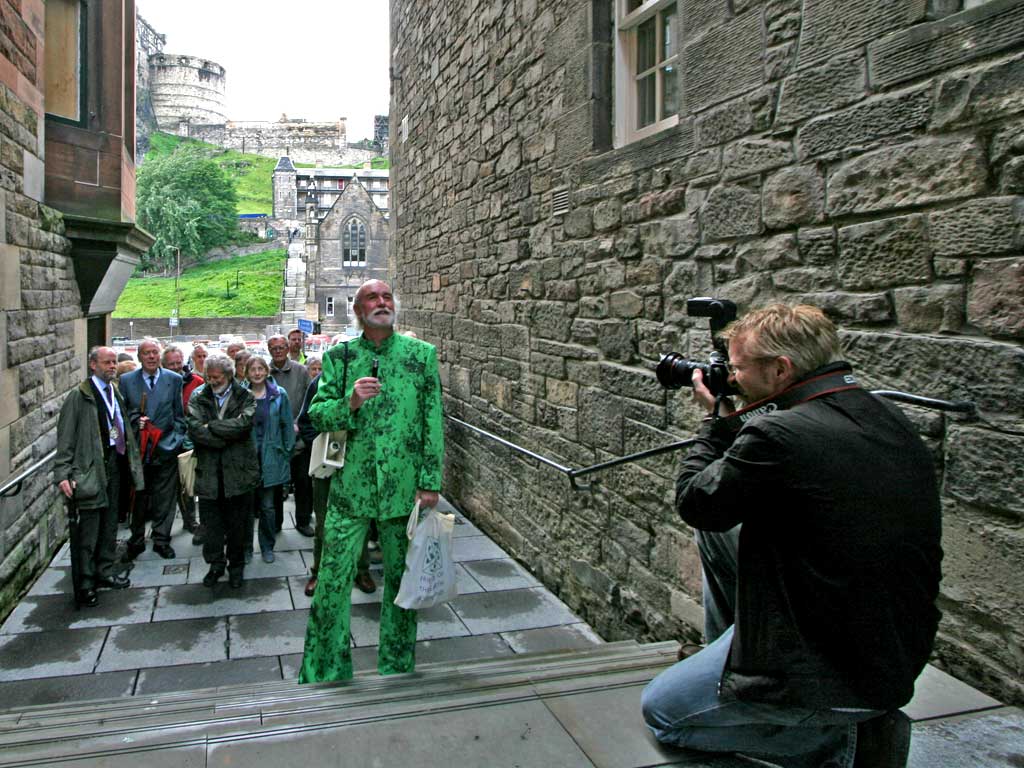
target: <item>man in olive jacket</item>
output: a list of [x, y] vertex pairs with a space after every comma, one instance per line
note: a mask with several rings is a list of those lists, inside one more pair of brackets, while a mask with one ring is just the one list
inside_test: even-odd
[[[251, 435], [256, 403], [251, 393], [234, 382], [234, 363], [229, 357], [219, 355], [209, 357], [206, 363], [206, 384], [190, 398], [187, 417], [188, 433], [193, 443], [197, 462], [195, 488], [200, 503], [200, 516], [207, 528], [203, 549], [204, 559], [211, 568], [203, 580], [204, 585], [212, 588], [227, 569], [232, 588], [241, 587], [243, 579], [245, 519], [252, 509], [251, 494], [260, 482], [260, 470], [256, 447]], [[228, 553], [225, 558], [225, 538]]]
[[319, 431], [347, 430], [345, 466], [332, 475], [317, 588], [312, 601], [299, 682], [341, 681], [352, 676], [350, 641], [351, 588], [370, 522], [376, 519], [384, 567], [378, 669], [381, 674], [411, 672], [415, 664], [416, 612], [395, 606], [394, 600], [400, 586], [408, 543], [405, 524], [416, 499], [426, 508], [438, 503], [443, 467], [443, 437], [441, 395], [436, 349], [425, 342], [394, 333], [395, 303], [389, 286], [380, 280], [364, 282], [355, 296], [354, 311], [363, 328], [363, 335], [346, 345], [337, 345], [324, 356], [319, 388], [308, 413], [312, 424]]
[[131, 428], [127, 405], [113, 384], [117, 364], [115, 351], [107, 347], [95, 347], [90, 351], [88, 361], [91, 376], [68, 395], [62, 406], [57, 427], [57, 453], [54, 466], [55, 478], [62, 493], [68, 498], [73, 498], [79, 511], [79, 551], [71, 554], [80, 565], [77, 603], [90, 608], [98, 604], [97, 587], [120, 589], [131, 585], [128, 579], [115, 573], [119, 488], [121, 483], [133, 482], [137, 491], [145, 488], [137, 438]]

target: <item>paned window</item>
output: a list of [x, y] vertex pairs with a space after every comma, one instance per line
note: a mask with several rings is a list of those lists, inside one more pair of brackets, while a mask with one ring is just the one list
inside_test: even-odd
[[326, 317], [334, 317], [334, 297], [328, 296], [326, 299], [325, 313]]
[[680, 105], [679, 92], [677, 30], [677, 6], [675, 0], [616, 0], [616, 96], [615, 111], [616, 145], [623, 145], [677, 124]]
[[346, 222], [342, 230], [342, 241], [343, 267], [355, 267], [366, 266], [366, 226], [357, 218], [353, 217]]
[[70, 122], [82, 122], [84, 115], [84, 31], [85, 17], [82, 0], [52, 0], [46, 6], [45, 49], [45, 108], [47, 113]]

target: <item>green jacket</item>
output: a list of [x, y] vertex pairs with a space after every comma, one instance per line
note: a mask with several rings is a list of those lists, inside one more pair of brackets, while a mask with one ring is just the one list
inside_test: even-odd
[[[316, 395], [308, 410], [313, 427], [322, 432], [344, 430], [348, 433], [344, 467], [332, 476], [329, 503], [332, 513], [353, 517], [388, 519], [407, 516], [413, 506], [416, 489], [440, 490], [443, 470], [444, 446], [440, 384], [436, 349], [426, 342], [394, 333], [376, 347], [362, 336], [349, 343], [347, 384], [343, 392], [344, 344], [336, 345], [323, 356], [323, 369]], [[349, 400], [356, 380], [371, 375], [373, 359], [379, 360], [380, 395], [367, 401], [354, 413], [349, 410]]]
[[252, 394], [236, 383], [232, 383], [232, 390], [227, 403], [223, 418], [218, 418], [218, 407], [212, 388], [207, 385], [195, 391], [190, 399], [186, 420], [196, 459], [195, 492], [200, 498], [215, 499], [219, 496], [218, 471], [222, 472], [225, 497], [237, 496], [254, 489], [260, 485], [260, 469], [254, 440], [251, 433], [256, 404]]
[[[118, 504], [116, 500], [107, 499], [107, 480], [97, 401], [90, 377], [69, 393], [62, 406], [57, 425], [57, 452], [54, 465], [54, 478], [57, 484], [66, 479], [76, 482], [75, 497], [80, 509], [96, 509]], [[125, 432], [126, 451], [134, 486], [138, 491], [145, 488], [138, 439], [129, 422], [127, 405], [115, 385], [114, 393], [120, 408]]]

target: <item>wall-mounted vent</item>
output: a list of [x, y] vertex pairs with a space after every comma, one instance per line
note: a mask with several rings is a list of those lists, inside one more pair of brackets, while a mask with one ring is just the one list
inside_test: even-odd
[[568, 188], [552, 190], [551, 197], [551, 212], [552, 216], [565, 216], [570, 210], [570, 196]]
[[409, 118], [406, 114], [400, 122], [400, 139], [403, 143], [408, 140], [409, 130]]

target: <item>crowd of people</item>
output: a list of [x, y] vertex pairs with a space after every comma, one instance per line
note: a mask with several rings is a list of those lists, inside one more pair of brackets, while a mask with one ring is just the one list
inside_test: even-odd
[[[676, 512], [694, 530], [703, 571], [704, 645], [680, 648], [679, 662], [656, 677], [642, 694], [642, 715], [655, 738], [667, 744], [712, 752], [738, 752], [794, 768], [903, 766], [911, 727], [901, 711], [932, 649], [939, 617], [936, 605], [942, 562], [940, 509], [932, 458], [915, 430], [899, 410], [862, 389], [841, 356], [836, 326], [816, 307], [772, 305], [733, 322], [720, 335], [728, 345], [728, 382], [745, 406], [737, 410], [732, 397], [710, 391], [699, 368], [692, 373], [693, 399], [708, 413], [677, 479]], [[409, 672], [415, 667], [416, 613], [395, 606], [408, 545], [406, 522], [415, 501], [428, 508], [439, 503], [444, 451], [437, 353], [432, 345], [395, 331], [396, 304], [388, 284], [373, 279], [358, 289], [353, 308], [363, 334], [354, 340], [340, 339], [319, 359], [304, 356], [300, 331], [268, 339], [269, 363], [234, 344], [223, 354], [165, 349], [149, 339], [138, 347], [139, 368], [119, 375], [115, 351], [101, 346], [89, 352], [90, 377], [69, 395], [59, 416], [56, 473], [61, 491], [77, 504], [80, 530], [75, 553], [81, 560], [78, 602], [96, 606], [98, 589], [129, 587], [116, 562], [116, 528], [124, 487], [133, 489], [127, 558], [144, 551], [147, 520], [156, 554], [174, 558], [169, 536], [176, 509], [202, 545], [209, 587], [227, 573], [231, 587], [241, 587], [256, 535], [263, 561], [271, 564], [287, 487], [294, 493], [296, 529], [313, 540], [314, 561], [306, 591], [312, 598], [299, 682], [341, 681], [352, 677], [350, 642], [351, 589], [376, 589], [368, 568], [368, 542], [375, 538], [384, 565], [378, 664], [380, 674]], [[311, 446], [321, 432], [346, 433], [345, 464], [328, 479], [310, 479]], [[189, 447], [195, 453], [198, 520], [178, 488], [178, 454]]]

